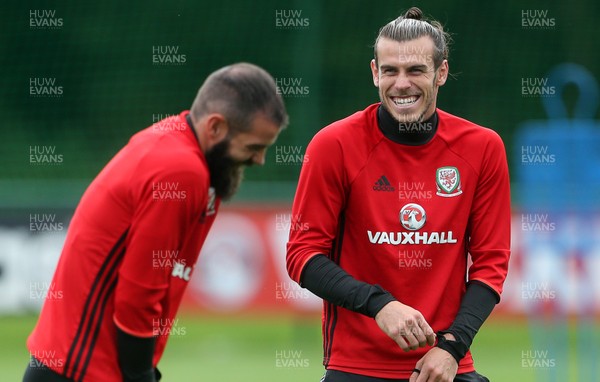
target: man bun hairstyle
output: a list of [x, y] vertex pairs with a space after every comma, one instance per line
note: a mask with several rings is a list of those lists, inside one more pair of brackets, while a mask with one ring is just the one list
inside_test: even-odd
[[421, 10], [419, 8], [415, 7], [410, 7], [412, 8], [408, 9], [404, 15], [404, 18], [411, 19], [421, 20], [423, 16], [423, 14]]
[[380, 29], [374, 45], [374, 54], [376, 64], [377, 62], [377, 44], [381, 38], [387, 38], [399, 42], [410, 41], [424, 36], [428, 36], [434, 41], [434, 50], [433, 61], [435, 69], [439, 68], [443, 61], [448, 59], [449, 51], [448, 47], [451, 41], [451, 37], [444, 29], [442, 25], [438, 21], [431, 19], [431, 20], [424, 18], [423, 12], [418, 7], [411, 7], [403, 15], [388, 23]]

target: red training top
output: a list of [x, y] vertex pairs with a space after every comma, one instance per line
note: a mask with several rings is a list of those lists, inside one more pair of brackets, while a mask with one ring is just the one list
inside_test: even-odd
[[[473, 262], [468, 271], [468, 279], [483, 282], [500, 295], [507, 272], [510, 249], [510, 195], [507, 162], [503, 143], [495, 132], [439, 110], [438, 130], [427, 144], [413, 146], [395, 143], [383, 135], [377, 124], [378, 103], [326, 127], [318, 132], [308, 146], [293, 206], [293, 218], [303, 224], [291, 228], [286, 263], [290, 277], [298, 283], [307, 260], [318, 254], [325, 254], [358, 280], [379, 285], [393, 294], [397, 300], [420, 311], [435, 331], [448, 329], [455, 317], [466, 289], [468, 254]], [[368, 317], [325, 302], [323, 316], [324, 362], [326, 368], [382, 378], [409, 378], [416, 363], [431, 347], [405, 352]], [[459, 364], [458, 374], [475, 370], [469, 352]]]
[[114, 382], [122, 379], [117, 359], [116, 326], [132, 335], [142, 337], [157, 336], [153, 361], [155, 366], [161, 358], [181, 300], [200, 252], [201, 247], [215, 218], [220, 202], [211, 187], [208, 167], [193, 131], [186, 122], [187, 111], [159, 122], [133, 136], [130, 141], [105, 167], [86, 190], [74, 214], [48, 295], [61, 297], [45, 300], [37, 325], [27, 341], [31, 355], [59, 374], [78, 381]]

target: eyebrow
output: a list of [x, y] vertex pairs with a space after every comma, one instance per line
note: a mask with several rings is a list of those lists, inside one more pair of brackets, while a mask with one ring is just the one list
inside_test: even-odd
[[380, 70], [385, 70], [390, 69], [397, 70], [397, 67], [392, 65], [387, 64], [383, 64], [380, 66]]
[[409, 70], [420, 69], [424, 71], [428, 71], [429, 69], [429, 67], [427, 65], [423, 64], [416, 64], [418, 65], [413, 65], [408, 68]]
[[[415, 64], [408, 67], [408, 70], [412, 70], [419, 69], [425, 72], [429, 71], [429, 67], [425, 64]], [[380, 66], [380, 70], [398, 70], [398, 67], [393, 65], [387, 64], [383, 64]]]

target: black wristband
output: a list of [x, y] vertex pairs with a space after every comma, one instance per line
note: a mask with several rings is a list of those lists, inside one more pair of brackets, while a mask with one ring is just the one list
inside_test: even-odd
[[443, 334], [445, 332], [437, 332], [437, 342], [436, 346], [450, 353], [458, 364], [466, 354], [469, 350], [468, 346], [461, 341], [460, 337], [456, 337], [456, 341], [446, 339]]

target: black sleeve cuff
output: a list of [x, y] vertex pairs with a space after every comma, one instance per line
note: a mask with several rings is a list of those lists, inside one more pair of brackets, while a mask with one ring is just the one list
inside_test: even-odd
[[459, 337], [454, 337], [457, 339], [454, 341], [449, 340], [444, 337], [442, 332], [437, 334], [437, 342], [435, 346], [445, 350], [451, 354], [458, 364], [463, 357], [465, 356], [469, 349]]
[[117, 327], [117, 349], [119, 365], [122, 373], [124, 382], [157, 382], [160, 375], [153, 367], [153, 361], [155, 338], [144, 338], [133, 336], [123, 331]]
[[370, 317], [374, 317], [384, 306], [395, 299], [391, 294], [378, 285], [373, 285], [363, 282], [357, 280], [332, 261], [326, 255], [318, 255], [310, 259], [304, 267], [301, 275], [300, 284], [302, 287], [306, 288], [316, 295], [334, 304]]
[[[456, 352], [451, 354], [456, 357], [460, 357], [457, 361], [463, 358], [470, 347], [476, 334], [490, 314], [498, 301], [498, 294], [485, 284], [478, 282], [470, 282], [464, 295], [459, 310], [455, 319], [451, 326], [446, 330], [438, 333], [438, 342], [441, 334], [450, 333], [456, 338], [456, 341], [450, 341], [443, 339], [441, 343], [450, 342]], [[454, 347], [453, 342], [459, 343]], [[450, 351], [446, 348], [443, 349]]]

